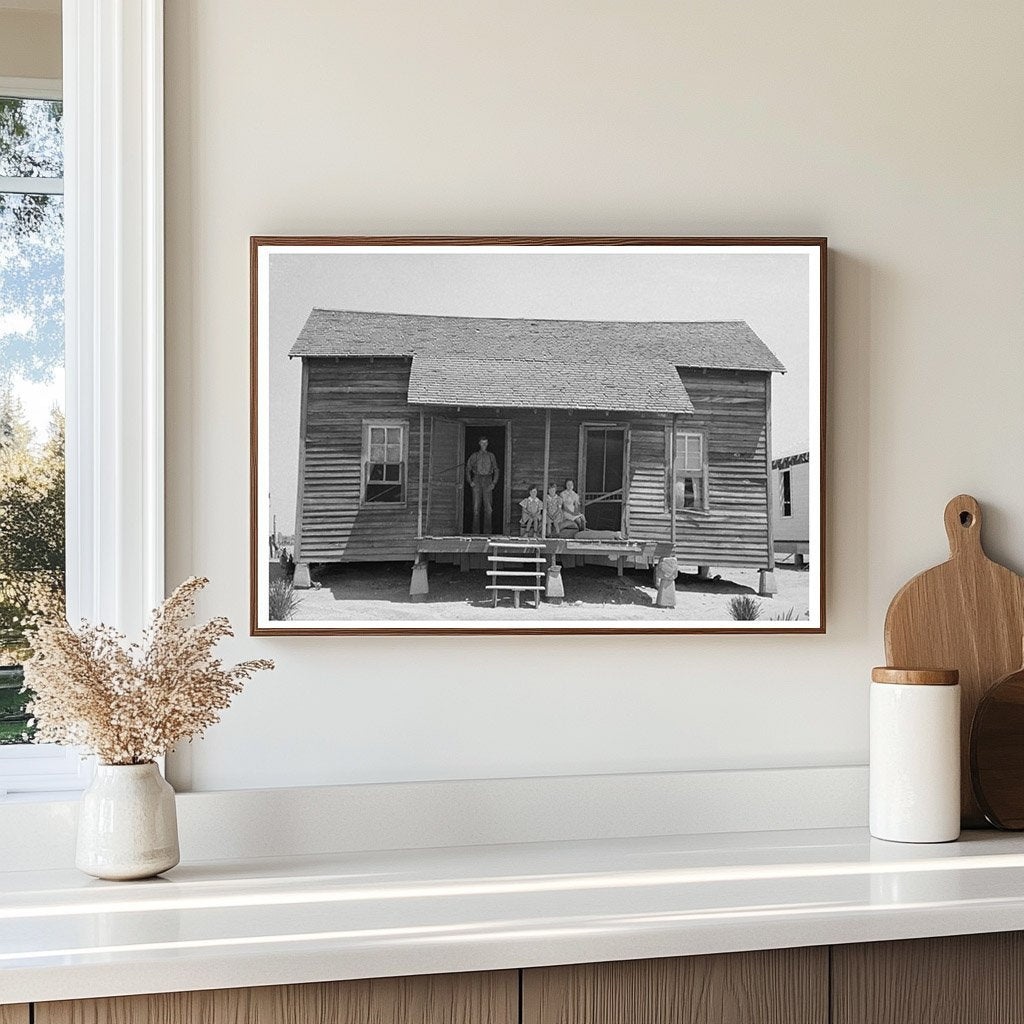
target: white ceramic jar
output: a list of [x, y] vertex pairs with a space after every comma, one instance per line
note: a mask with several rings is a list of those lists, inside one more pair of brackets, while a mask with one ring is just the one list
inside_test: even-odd
[[168, 870], [180, 861], [174, 790], [164, 779], [154, 762], [138, 765], [97, 765], [94, 778], [80, 800], [76, 865], [80, 870], [97, 878], [119, 880], [147, 878]]
[[870, 704], [870, 832], [875, 838], [906, 843], [932, 843], [953, 841], [960, 836], [961, 765], [960, 756], [960, 687], [956, 670], [910, 670], [876, 667], [872, 673]]

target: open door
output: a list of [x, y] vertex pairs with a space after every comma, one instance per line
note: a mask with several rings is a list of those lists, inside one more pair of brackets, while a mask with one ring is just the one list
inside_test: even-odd
[[624, 428], [616, 426], [587, 426], [583, 427], [582, 480], [578, 489], [582, 491], [584, 511], [589, 529], [597, 530], [618, 531], [623, 529], [626, 433]]
[[428, 466], [426, 521], [425, 534], [431, 536], [454, 536], [459, 533], [464, 475], [462, 452], [462, 423], [433, 415], [430, 419], [430, 448]]

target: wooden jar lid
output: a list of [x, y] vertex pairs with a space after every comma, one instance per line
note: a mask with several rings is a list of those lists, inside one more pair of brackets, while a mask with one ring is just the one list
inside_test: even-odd
[[935, 685], [942, 686], [957, 685], [959, 681], [959, 671], [954, 669], [905, 669], [889, 667], [874, 667], [872, 671], [872, 681], [876, 683], [910, 685]]

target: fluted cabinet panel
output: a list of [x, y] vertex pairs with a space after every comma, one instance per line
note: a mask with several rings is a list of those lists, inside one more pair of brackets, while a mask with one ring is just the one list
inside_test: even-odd
[[35, 1024], [518, 1024], [518, 979], [516, 971], [499, 972], [441, 975], [163, 994], [35, 1004]]
[[532, 969], [523, 973], [523, 1024], [828, 1024], [828, 950], [823, 948], [789, 949]]
[[832, 951], [832, 1024], [1024, 1024], [1024, 933], [994, 933], [987, 934], [833, 946]]

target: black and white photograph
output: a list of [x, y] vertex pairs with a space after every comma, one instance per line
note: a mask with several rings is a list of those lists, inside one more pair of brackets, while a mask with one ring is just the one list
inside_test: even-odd
[[252, 629], [254, 634], [376, 632], [823, 632], [824, 240], [552, 239], [316, 239], [252, 238]]

